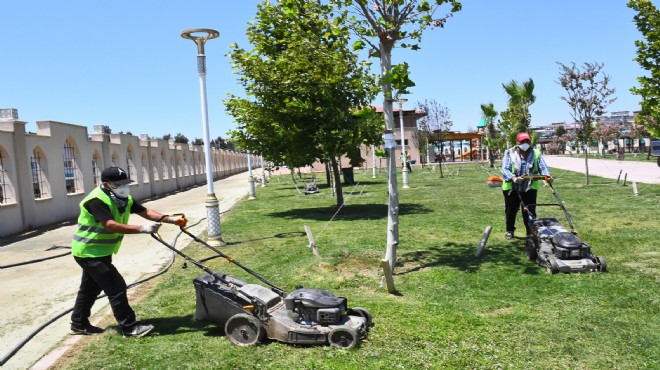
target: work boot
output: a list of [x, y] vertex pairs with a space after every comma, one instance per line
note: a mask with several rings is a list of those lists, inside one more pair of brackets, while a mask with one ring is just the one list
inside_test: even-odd
[[71, 324], [69, 333], [72, 335], [96, 335], [100, 334], [104, 332], [104, 330], [98, 327], [96, 327], [90, 324], [85, 326], [80, 326], [72, 324]]
[[124, 327], [121, 329], [122, 333], [125, 338], [137, 338], [142, 337], [146, 335], [154, 329], [154, 325], [137, 323], [128, 327]]

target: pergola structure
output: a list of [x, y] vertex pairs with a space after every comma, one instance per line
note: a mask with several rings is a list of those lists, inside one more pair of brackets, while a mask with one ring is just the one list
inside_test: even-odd
[[[446, 132], [442, 133], [443, 140], [434, 143], [439, 143], [441, 148], [444, 142], [449, 142], [451, 147], [450, 154], [451, 161], [456, 161], [456, 154], [453, 149], [455, 141], [463, 142], [465, 140], [469, 140], [469, 151], [466, 153], [461, 153], [460, 158], [461, 161], [464, 161], [466, 157], [469, 157], [469, 160], [474, 160], [476, 155], [479, 155], [473, 145], [474, 140], [478, 140], [480, 141], [485, 134], [483, 132], [469, 133]], [[440, 157], [444, 158], [444, 154], [440, 152]], [[483, 145], [479, 147], [483, 150]], [[436, 161], [438, 161], [438, 156], [436, 156]]]

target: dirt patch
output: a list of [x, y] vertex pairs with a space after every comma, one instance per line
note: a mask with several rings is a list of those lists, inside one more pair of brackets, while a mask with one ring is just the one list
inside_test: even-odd
[[513, 312], [513, 308], [511, 307], [502, 307], [483, 314], [483, 316], [491, 317], [495, 317], [505, 315], [511, 314]]

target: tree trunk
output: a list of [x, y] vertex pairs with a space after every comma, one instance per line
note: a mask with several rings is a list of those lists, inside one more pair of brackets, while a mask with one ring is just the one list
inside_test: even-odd
[[333, 187], [332, 186], [331, 179], [331, 175], [330, 166], [328, 162], [326, 160], [325, 164], [326, 176], [327, 183], [329, 188]]
[[488, 150], [489, 156], [490, 168], [494, 168], [495, 166], [495, 162], [494, 153], [493, 149], [489, 147]]
[[[385, 148], [387, 156], [388, 196], [387, 244], [386, 249], [385, 258], [389, 264], [391, 270], [393, 273], [396, 262], [396, 253], [399, 243], [399, 231], [398, 224], [399, 207], [398, 194], [397, 173], [395, 153], [396, 147]], [[391, 83], [384, 83], [382, 89], [384, 98], [383, 105], [383, 110], [385, 122], [384, 134], [393, 134], [394, 124], [394, 119], [392, 103]], [[380, 44], [381, 74], [382, 77], [386, 76], [391, 69], [391, 53], [393, 45], [385, 43], [381, 40]]]
[[332, 165], [332, 169], [336, 186], [336, 193], [337, 209], [338, 209], [344, 204], [342, 185], [339, 170], [339, 166], [337, 162], [334, 157], [331, 160]]
[[585, 150], [585, 175], [586, 185], [589, 185], [589, 175], [588, 158], [588, 152], [589, 151]]
[[297, 181], [295, 177], [295, 168], [292, 168], [289, 164], [288, 168], [290, 169], [290, 174], [292, 178], [293, 183], [296, 184], [297, 184]]

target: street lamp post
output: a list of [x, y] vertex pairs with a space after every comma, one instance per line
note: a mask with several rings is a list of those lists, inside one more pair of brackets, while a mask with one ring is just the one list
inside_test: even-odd
[[247, 152], [248, 173], [249, 171], [248, 183], [249, 187], [248, 188], [248, 199], [252, 200], [256, 199], [255, 181], [253, 176], [252, 169], [252, 156], [250, 151]]
[[261, 181], [261, 186], [264, 187], [266, 186], [266, 175], [265, 171], [263, 155], [261, 157], [260, 155], [261, 165], [261, 174], [262, 172]]
[[[200, 85], [202, 119], [206, 168], [207, 190], [207, 196], [205, 202], [207, 210], [208, 234], [208, 243], [213, 246], [218, 246], [223, 243], [222, 238], [219, 205], [217, 198], [214, 191], [213, 180], [212, 160], [210, 142], [206, 89], [206, 60], [204, 52], [204, 45], [207, 40], [219, 37], [219, 32], [215, 30], [199, 28], [200, 29], [189, 29], [185, 30], [181, 33], [181, 37], [192, 40], [197, 45], [197, 62]], [[202, 34], [202, 36], [196, 36], [192, 34]]]
[[402, 188], [406, 189], [410, 188], [409, 183], [409, 170], [407, 164], [407, 157], [405, 147], [404, 130], [403, 109], [403, 105], [408, 99], [398, 98], [400, 99], [392, 99], [393, 102], [397, 102], [399, 105], [400, 129], [402, 161], [403, 167], [402, 172], [403, 184]]
[[376, 146], [372, 145], [372, 178], [376, 178], [376, 162], [375, 147]]

